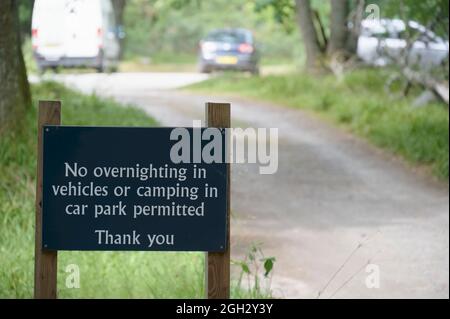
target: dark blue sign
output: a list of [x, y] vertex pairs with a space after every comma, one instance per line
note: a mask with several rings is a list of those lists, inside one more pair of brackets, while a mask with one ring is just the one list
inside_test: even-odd
[[225, 161], [225, 134], [224, 130], [204, 128], [130, 128], [45, 126], [43, 134], [43, 249], [56, 250], [95, 250], [108, 251], [112, 250], [161, 251], [222, 251], [226, 248], [227, 178], [227, 165]]

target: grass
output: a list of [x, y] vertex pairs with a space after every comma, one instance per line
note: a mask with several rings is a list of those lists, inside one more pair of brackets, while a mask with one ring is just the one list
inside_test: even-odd
[[124, 72], [197, 72], [197, 57], [195, 54], [181, 53], [177, 54], [169, 53], [160, 53], [149, 56], [126, 56], [124, 60], [120, 62], [119, 71]]
[[[202, 298], [204, 294], [204, 253], [116, 252], [59, 252], [58, 257], [58, 295], [62, 298]], [[31, 298], [33, 293], [34, 245], [34, 215], [36, 144], [36, 109], [32, 108], [25, 117], [23, 128], [13, 132], [6, 133], [0, 140], [0, 298]], [[155, 121], [140, 110], [120, 105], [111, 100], [100, 98], [94, 95], [88, 96], [77, 93], [55, 83], [42, 83], [32, 87], [34, 101], [33, 105], [37, 104], [37, 99], [60, 99], [63, 106], [62, 121], [66, 125], [156, 126]], [[65, 283], [67, 278], [66, 267], [75, 263], [80, 269], [80, 289], [67, 289]], [[248, 297], [249, 293], [233, 286], [233, 297]]]
[[389, 70], [362, 69], [348, 73], [342, 81], [337, 81], [333, 75], [315, 77], [299, 73], [293, 73], [286, 75], [275, 75], [260, 77], [247, 77], [237, 74], [229, 74], [190, 86], [186, 89], [214, 93], [222, 93], [249, 97], [266, 100], [292, 107], [310, 110], [317, 112], [377, 145], [405, 158], [412, 163], [424, 166], [431, 169], [433, 174], [441, 179], [449, 180], [449, 109], [438, 103], [433, 103], [421, 108], [412, 107], [412, 98], [397, 98], [387, 95], [384, 89], [384, 84], [389, 74]]
[[[191, 54], [184, 53], [176, 54], [164, 54], [160, 53], [150, 57], [137, 56], [129, 57], [119, 63], [119, 72], [198, 72], [198, 60], [197, 55], [193, 53]], [[291, 59], [276, 57], [265, 57], [260, 61], [261, 69], [264, 74], [284, 74], [297, 67], [295, 63]]]

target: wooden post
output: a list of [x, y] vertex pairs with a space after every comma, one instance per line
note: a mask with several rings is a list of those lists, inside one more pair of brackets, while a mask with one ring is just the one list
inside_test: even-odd
[[35, 205], [36, 209], [35, 234], [35, 274], [34, 297], [38, 299], [57, 299], [57, 251], [47, 251], [42, 249], [42, 194], [43, 186], [42, 182], [43, 174], [43, 125], [61, 125], [61, 103], [58, 101], [39, 101], [38, 126], [38, 141], [37, 164], [36, 193], [36, 201]]
[[[205, 291], [208, 299], [228, 299], [230, 296], [230, 164], [227, 164], [227, 188], [226, 192], [227, 200], [227, 228], [226, 232], [227, 236], [226, 245], [226, 251], [218, 253], [215, 252], [206, 254], [205, 272], [206, 278], [205, 282], [206, 284]], [[226, 128], [230, 128], [230, 104], [220, 103], [206, 103], [206, 108], [205, 112], [206, 116], [206, 125], [209, 127]], [[226, 157], [230, 156], [226, 153]]]

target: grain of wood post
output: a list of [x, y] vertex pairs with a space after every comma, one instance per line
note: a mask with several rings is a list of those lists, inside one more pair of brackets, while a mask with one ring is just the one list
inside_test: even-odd
[[[205, 273], [206, 277], [205, 284], [206, 297], [209, 299], [228, 299], [230, 296], [230, 165], [227, 163], [227, 188], [226, 192], [227, 200], [227, 229], [226, 233], [227, 237], [226, 244], [226, 250], [223, 252], [209, 252], [206, 254]], [[206, 115], [206, 124], [208, 127], [229, 128], [231, 123], [230, 116], [230, 104], [224, 103], [206, 103], [205, 113]]]
[[34, 295], [35, 299], [53, 299], [57, 298], [57, 251], [46, 251], [42, 249], [42, 196], [43, 186], [42, 182], [43, 172], [43, 125], [57, 125], [61, 124], [61, 101], [39, 101], [38, 126], [38, 148], [36, 188], [36, 198], [35, 207], [36, 211], [35, 232], [35, 272]]

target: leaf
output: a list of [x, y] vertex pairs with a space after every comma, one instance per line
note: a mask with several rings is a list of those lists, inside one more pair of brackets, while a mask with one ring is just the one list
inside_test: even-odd
[[264, 266], [265, 272], [264, 276], [267, 278], [273, 269], [274, 264], [276, 260], [275, 257], [269, 257], [271, 258], [266, 258], [261, 261], [264, 261]]
[[249, 264], [247, 264], [244, 262], [242, 262], [241, 265], [242, 271], [245, 273], [250, 274], [250, 269], [248, 265]]

